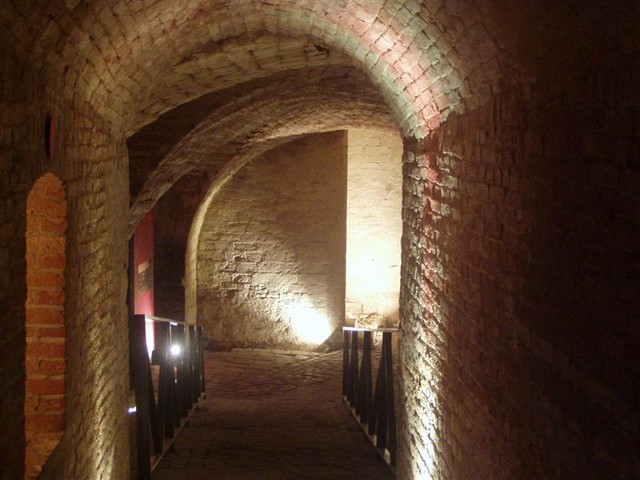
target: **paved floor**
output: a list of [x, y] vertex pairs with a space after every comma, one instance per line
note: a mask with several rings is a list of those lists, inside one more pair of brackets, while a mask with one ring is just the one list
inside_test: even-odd
[[393, 476], [389, 468], [381, 459], [343, 403], [341, 396], [342, 353], [314, 354], [264, 350], [237, 349], [227, 353], [206, 353], [207, 398], [192, 415], [189, 426], [185, 428], [154, 471], [153, 480], [324, 480], [332, 479], [353, 480], [391, 480]]

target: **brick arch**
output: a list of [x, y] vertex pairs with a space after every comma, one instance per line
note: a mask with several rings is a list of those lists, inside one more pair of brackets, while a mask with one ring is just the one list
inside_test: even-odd
[[[185, 321], [195, 324], [196, 318], [197, 288], [196, 267], [198, 247], [200, 235], [207, 211], [216, 196], [232, 177], [252, 160], [271, 149], [292, 140], [292, 137], [279, 137], [277, 132], [284, 128], [294, 125], [303, 132], [320, 132], [341, 129], [360, 128], [364, 125], [358, 121], [351, 123], [341, 123], [333, 128], [310, 130], [308, 124], [302, 123], [297, 119], [289, 117], [284, 119], [279, 123], [265, 128], [262, 134], [267, 140], [249, 145], [241, 152], [231, 158], [220, 173], [211, 183], [194, 216], [188, 238], [185, 253], [185, 275], [184, 279], [185, 293]], [[367, 124], [368, 128], [389, 131], [394, 129], [392, 124], [382, 122], [375, 125]]]
[[[132, 4], [123, 0], [90, 4], [57, 0], [24, 8], [36, 44], [29, 49], [21, 31], [15, 31], [16, 47], [34, 63], [59, 74], [61, 65], [69, 65], [59, 77], [63, 88], [71, 95], [90, 104], [106, 118], [120, 125], [125, 120], [127, 133], [131, 134], [164, 112], [217, 88], [228, 88], [228, 84], [217, 86], [224, 72], [217, 70], [223, 57], [229, 57], [239, 67], [232, 77], [238, 83], [264, 68], [273, 72], [309, 66], [309, 57], [322, 64], [345, 60], [367, 73], [392, 110], [396, 123], [405, 136], [421, 137], [451, 113], [479, 103], [505, 69], [497, 60], [497, 48], [491, 33], [491, 21], [496, 9], [488, 9], [479, 2], [431, 2], [427, 5], [401, 0], [306, 1], [276, 0], [265, 2], [250, 0], [196, 0], [185, 2], [161, 0]], [[290, 38], [307, 40], [302, 47], [291, 48]], [[57, 29], [45, 29], [49, 17], [57, 22]], [[0, 11], [0, 19], [9, 26], [14, 18], [3, 18]], [[243, 55], [250, 50], [255, 54], [247, 62]]]
[[66, 260], [65, 253], [66, 240], [65, 235], [67, 224], [66, 218], [67, 206], [65, 188], [55, 175], [48, 173], [37, 180], [27, 198], [26, 254], [27, 276], [27, 299], [25, 304], [26, 322], [25, 385], [25, 403], [24, 408], [26, 445], [25, 478], [34, 478], [60, 440], [64, 431], [65, 340], [66, 336], [64, 320], [64, 273]]
[[[387, 2], [366, 0], [362, 1], [336, 2], [331, 0], [300, 3], [287, 0], [270, 2], [193, 2], [176, 12], [161, 1], [151, 4], [146, 15], [157, 23], [149, 25], [150, 32], [161, 30], [169, 39], [166, 44], [181, 45], [178, 59], [157, 49], [150, 50], [157, 56], [152, 63], [162, 73], [154, 78], [152, 90], [137, 93], [139, 111], [148, 111], [147, 106], [171, 108], [169, 99], [178, 85], [184, 87], [186, 79], [191, 94], [198, 90], [204, 93], [202, 85], [211, 74], [207, 60], [197, 53], [209, 46], [215, 46], [228, 39], [247, 38], [266, 32], [273, 35], [309, 38], [330, 52], [336, 52], [347, 57], [370, 77], [389, 105], [400, 128], [405, 134], [421, 136], [429, 129], [435, 127], [448, 112], [459, 107], [469, 91], [464, 81], [466, 73], [461, 65], [453, 65], [449, 54], [462, 38], [469, 45], [466, 28], [457, 24], [454, 30], [445, 22], [460, 12], [452, 12], [444, 18], [400, 1]], [[150, 34], [148, 39], [141, 38], [132, 55], [147, 60], [152, 38]], [[190, 71], [191, 78], [171, 78], [170, 65], [178, 60], [182, 69]], [[471, 56], [467, 61], [474, 63], [477, 57]], [[172, 29], [164, 29], [171, 20]], [[483, 38], [481, 43], [491, 45]]]
[[312, 81], [302, 82], [298, 77], [276, 81], [271, 85], [250, 92], [216, 110], [201, 122], [179, 141], [149, 174], [145, 183], [133, 202], [130, 212], [129, 230], [131, 234], [143, 216], [171, 186], [185, 174], [194, 169], [216, 169], [220, 171], [236, 171], [236, 163], [263, 142], [309, 133], [349, 128], [381, 128], [395, 130], [395, 125], [384, 102], [364, 76], [358, 74], [349, 79], [349, 70], [339, 69], [332, 76], [326, 72], [316, 78], [307, 71], [301, 73]]

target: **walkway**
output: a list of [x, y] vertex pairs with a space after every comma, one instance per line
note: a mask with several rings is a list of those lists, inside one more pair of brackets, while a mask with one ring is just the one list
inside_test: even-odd
[[164, 457], [153, 474], [153, 480], [325, 480], [331, 479], [352, 480], [390, 480], [394, 477], [342, 402], [341, 381], [342, 353], [316, 354], [263, 350], [237, 349], [228, 353], [206, 353], [207, 398], [192, 415], [189, 426], [182, 431], [171, 450]]

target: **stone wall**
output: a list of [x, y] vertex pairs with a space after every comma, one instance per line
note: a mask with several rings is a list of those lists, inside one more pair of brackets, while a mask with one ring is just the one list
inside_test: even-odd
[[277, 148], [255, 159], [235, 176], [211, 204], [202, 229], [198, 251], [198, 321], [204, 324], [208, 336], [219, 342], [233, 341], [236, 345], [311, 348], [324, 341], [335, 328], [343, 324], [344, 312], [346, 192], [347, 169], [346, 132], [333, 132], [306, 137]]
[[374, 313], [381, 315], [392, 322], [398, 322], [398, 303], [400, 280], [400, 240], [402, 229], [401, 209], [402, 181], [402, 142], [398, 134], [369, 130], [348, 130], [347, 254], [346, 259], [346, 314], [351, 320]]

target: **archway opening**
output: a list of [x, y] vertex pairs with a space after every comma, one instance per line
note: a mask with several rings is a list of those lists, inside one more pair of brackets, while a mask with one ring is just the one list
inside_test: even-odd
[[396, 327], [399, 323], [399, 301], [402, 223], [401, 213], [402, 205], [402, 142], [398, 132], [368, 129], [349, 129], [348, 134], [347, 222], [346, 273], [346, 324], [373, 327]]
[[54, 174], [47, 173], [36, 182], [27, 199], [26, 254], [27, 276], [26, 325], [25, 386], [25, 403], [24, 407], [26, 444], [25, 459], [25, 479], [37, 477], [49, 456], [58, 444], [64, 432], [65, 337], [64, 308], [65, 233], [67, 226], [66, 218], [67, 204], [64, 186]]

